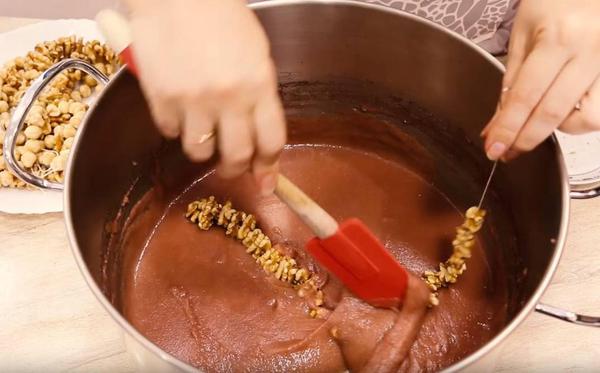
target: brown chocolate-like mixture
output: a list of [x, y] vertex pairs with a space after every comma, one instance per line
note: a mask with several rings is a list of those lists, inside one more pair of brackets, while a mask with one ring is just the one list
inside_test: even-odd
[[[474, 247], [468, 270], [452, 288], [440, 292], [440, 306], [428, 311], [414, 343], [410, 337], [409, 317], [399, 317], [397, 311], [372, 308], [349, 295], [338, 282], [319, 269], [302, 250], [311, 233], [285, 205], [274, 197], [260, 198], [249, 176], [226, 183], [210, 172], [200, 178], [166, 207], [155, 199], [152, 191], [138, 204], [124, 241], [122, 313], [142, 333], [166, 351], [191, 364], [209, 371], [341, 371], [379, 368], [383, 371], [434, 371], [452, 364], [474, 351], [496, 334], [505, 323], [507, 298], [505, 286], [498, 286], [498, 274], [494, 279], [480, 243]], [[384, 158], [369, 151], [343, 146], [319, 145], [296, 145], [283, 151], [281, 171], [340, 221], [355, 216], [363, 220], [407, 269], [416, 275], [433, 268], [448, 255], [455, 228], [462, 223], [462, 215], [439, 190], [396, 160]], [[183, 217], [189, 202], [210, 195], [231, 200], [238, 209], [255, 214], [261, 227], [272, 239], [294, 253], [299, 260], [322, 277], [326, 308], [332, 311], [324, 318], [308, 317], [309, 305], [293, 288], [264, 272], [245, 251], [239, 242], [225, 236], [221, 230], [202, 231]]]

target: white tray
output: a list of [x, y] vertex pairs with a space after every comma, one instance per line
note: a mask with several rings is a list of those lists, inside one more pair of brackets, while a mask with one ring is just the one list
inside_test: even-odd
[[[60, 20], [44, 21], [32, 24], [0, 34], [0, 65], [18, 56], [24, 55], [40, 42], [57, 39], [64, 36], [76, 35], [86, 40], [104, 40], [94, 21], [83, 19], [66, 19]], [[52, 212], [60, 212], [63, 208], [62, 193], [54, 191], [28, 190], [5, 188], [0, 187], [0, 212], [11, 213], [36, 214]]]
[[566, 165], [570, 176], [577, 178], [577, 175], [583, 175], [600, 168], [600, 132], [596, 132], [582, 135], [568, 135], [557, 131], [556, 134], [564, 156]]

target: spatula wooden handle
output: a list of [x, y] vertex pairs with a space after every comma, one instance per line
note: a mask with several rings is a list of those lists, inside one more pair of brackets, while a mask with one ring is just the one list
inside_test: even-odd
[[304, 223], [308, 225], [316, 236], [322, 239], [328, 238], [336, 233], [338, 229], [338, 224], [330, 215], [299, 188], [283, 175], [279, 174], [275, 194], [285, 203], [302, 219]]

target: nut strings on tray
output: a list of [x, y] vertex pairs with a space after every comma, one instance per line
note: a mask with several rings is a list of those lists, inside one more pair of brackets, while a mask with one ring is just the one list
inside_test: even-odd
[[[61, 74], [55, 78], [41, 94], [26, 116], [24, 129], [17, 135], [17, 144], [15, 156], [20, 165], [33, 174], [51, 181], [62, 182], [65, 165], [78, 127], [88, 107], [83, 100], [91, 95], [93, 89], [97, 90], [101, 88], [94, 78], [78, 70], [73, 70]], [[24, 183], [7, 170], [2, 155], [2, 145], [12, 109], [16, 107], [22, 96], [33, 80], [54, 64], [66, 58], [76, 58], [91, 63], [102, 72], [110, 76], [116, 71], [119, 65], [118, 57], [111, 48], [95, 40], [85, 42], [79, 37], [71, 36], [41, 43], [25, 56], [16, 58], [6, 63], [0, 70], [0, 187], [25, 187]]]

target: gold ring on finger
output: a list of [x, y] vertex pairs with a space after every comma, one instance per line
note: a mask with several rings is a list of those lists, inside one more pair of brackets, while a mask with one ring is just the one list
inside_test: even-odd
[[203, 134], [197, 142], [198, 145], [200, 145], [208, 141], [214, 137], [215, 137], [216, 133], [214, 130], [204, 134]]

